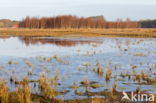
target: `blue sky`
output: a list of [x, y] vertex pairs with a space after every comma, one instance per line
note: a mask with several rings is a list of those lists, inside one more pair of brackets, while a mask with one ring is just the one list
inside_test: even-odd
[[34, 16], [38, 17], [47, 16], [52, 16], [68, 14], [87, 17], [89, 16], [104, 15], [107, 20], [115, 20], [118, 18], [131, 18], [132, 20], [147, 19], [156, 19], [156, 0], [0, 0], [0, 19], [5, 18], [16, 20], [20, 20], [26, 16]]

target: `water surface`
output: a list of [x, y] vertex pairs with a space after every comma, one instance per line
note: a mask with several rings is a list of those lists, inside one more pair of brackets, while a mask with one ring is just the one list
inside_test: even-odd
[[[134, 72], [139, 73], [144, 72], [152, 78], [154, 79], [156, 76], [156, 39], [154, 38], [93, 38], [65, 38], [43, 37], [9, 37], [7, 38], [0, 38], [0, 78], [4, 77], [7, 78], [10, 89], [12, 92], [15, 88], [15, 86], [9, 82], [10, 76], [17, 76], [21, 80], [23, 76], [28, 74], [31, 70], [32, 74], [28, 76], [30, 80], [37, 80], [41, 73], [45, 73], [49, 77], [53, 77], [58, 70], [59, 74], [59, 83], [58, 88], [57, 86], [58, 91], [69, 90], [69, 92], [64, 95], [64, 99], [84, 98], [86, 96], [79, 96], [75, 94], [74, 95], [74, 91], [71, 87], [75, 81], [78, 86], [80, 86], [79, 91], [84, 92], [85, 88], [81, 86], [80, 82], [85, 79], [96, 82], [103, 86], [98, 88], [90, 88], [90, 91], [95, 92], [107, 90], [110, 90], [113, 84], [117, 82], [117, 87], [118, 91], [134, 91], [138, 88], [141, 88], [141, 90], [145, 90], [149, 93], [156, 94], [156, 86], [149, 84], [140, 84], [132, 79], [124, 78], [120, 77], [122, 73], [126, 73], [133, 74]], [[100, 76], [92, 70], [96, 68], [97, 62], [99, 62], [104, 71], [104, 75]], [[110, 81], [106, 82], [105, 78], [106, 72], [108, 68], [112, 68], [112, 77]], [[61, 59], [62, 63], [54, 59], [50, 61], [43, 60], [49, 58], [54, 56]], [[28, 66], [25, 62], [28, 61], [33, 64], [33, 68]], [[33, 89], [33, 92], [36, 93], [38, 89]], [[132, 66], [137, 66], [137, 68], [133, 69], [132, 70]], [[14, 62], [10, 65], [9, 63], [10, 61]], [[30, 84], [33, 88], [32, 84]], [[88, 65], [88, 67], [85, 66]]]

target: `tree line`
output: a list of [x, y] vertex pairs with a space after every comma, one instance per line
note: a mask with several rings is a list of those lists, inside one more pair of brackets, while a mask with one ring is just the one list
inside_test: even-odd
[[88, 17], [84, 18], [86, 17], [80, 17], [69, 15], [63, 15], [65, 16], [48, 17], [36, 18], [38, 17], [27, 17], [23, 19], [23, 20], [19, 22], [19, 27], [22, 28], [136, 28], [140, 27], [139, 23], [134, 21], [132, 21], [129, 19], [124, 20], [120, 19], [119, 19], [115, 21], [106, 21], [103, 16]]
[[7, 19], [0, 19], [0, 28], [6, 28], [13, 27], [18, 25], [18, 21], [14, 21]]
[[141, 26], [141, 28], [156, 28], [156, 20], [142, 20], [144, 21], [140, 21], [139, 23]]

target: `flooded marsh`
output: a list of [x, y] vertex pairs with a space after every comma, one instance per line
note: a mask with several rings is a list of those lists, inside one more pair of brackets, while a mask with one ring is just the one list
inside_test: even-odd
[[[147, 93], [156, 94], [156, 38], [113, 38], [100, 37], [84, 38], [74, 37], [70, 38], [45, 37], [8, 37], [4, 38], [0, 38], [0, 78], [1, 80], [0, 87], [3, 87], [2, 92], [0, 89], [0, 94], [5, 92], [6, 95], [0, 95], [0, 98], [8, 98], [9, 93], [16, 95], [10, 100], [18, 100], [18, 103], [29, 103], [32, 101], [35, 103], [51, 103], [50, 101], [51, 99], [58, 100], [65, 100], [66, 102], [70, 101], [69, 103], [75, 100], [94, 98], [91, 103], [98, 103], [95, 101], [101, 101], [93, 97], [106, 98], [110, 95], [114, 98], [116, 98], [112, 96], [116, 93], [136, 91], [139, 91]], [[5, 103], [8, 103], [8, 101], [4, 99]], [[24, 98], [31, 98], [25, 100]], [[44, 99], [48, 101], [44, 102]], [[119, 100], [122, 98], [118, 98]]]

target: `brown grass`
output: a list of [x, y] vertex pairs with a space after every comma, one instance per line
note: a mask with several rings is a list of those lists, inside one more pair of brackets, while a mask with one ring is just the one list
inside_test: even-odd
[[3, 79], [2, 80], [0, 83], [0, 103], [9, 103], [9, 99], [8, 101], [9, 97], [9, 94], [8, 87], [6, 83], [6, 81], [7, 80]]
[[14, 95], [10, 97], [12, 98], [10, 98], [12, 102], [13, 103], [31, 103], [31, 91], [28, 80], [28, 77], [25, 76], [23, 79], [23, 84], [22, 85], [18, 85], [16, 88], [16, 91], [12, 94]]
[[109, 37], [156, 37], [156, 29], [143, 29], [139, 28], [133, 29], [90, 29], [92, 28], [84, 29], [21, 29], [5, 28], [1, 28], [0, 31], [0, 36], [31, 36], [46, 36], [63, 37], [106, 37], [104, 36]]
[[107, 72], [106, 73], [106, 79], [105, 77], [106, 81], [109, 81], [111, 78], [112, 72], [113, 71], [109, 68]]

